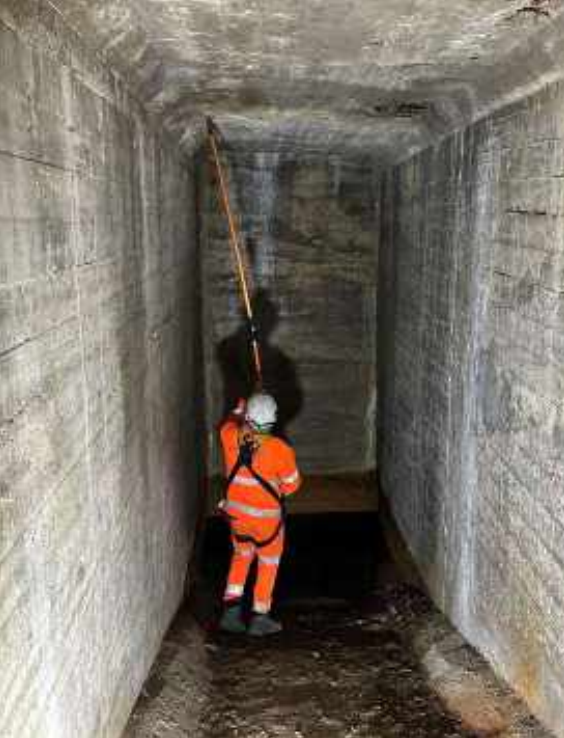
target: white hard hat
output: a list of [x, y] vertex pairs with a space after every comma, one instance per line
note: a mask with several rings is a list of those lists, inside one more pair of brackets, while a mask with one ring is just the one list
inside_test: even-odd
[[250, 397], [247, 404], [246, 415], [246, 419], [250, 425], [258, 430], [271, 428], [275, 424], [277, 416], [277, 404], [273, 397], [264, 393], [257, 393]]

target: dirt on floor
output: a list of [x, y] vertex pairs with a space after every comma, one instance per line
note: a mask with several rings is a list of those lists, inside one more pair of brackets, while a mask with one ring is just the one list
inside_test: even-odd
[[508, 738], [548, 738], [549, 734], [531, 716], [505, 685], [498, 681], [481, 657], [469, 647], [422, 593], [403, 584], [382, 586], [359, 602], [338, 598], [288, 599], [281, 612], [285, 627], [284, 633], [264, 640], [218, 634], [211, 625], [199, 626], [188, 609], [181, 614], [170, 633], [127, 729], [126, 738], [412, 738], [443, 738], [493, 736]]

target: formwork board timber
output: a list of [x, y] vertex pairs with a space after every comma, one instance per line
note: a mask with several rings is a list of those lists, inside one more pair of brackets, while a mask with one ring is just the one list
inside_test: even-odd
[[[287, 503], [288, 513], [293, 515], [310, 514], [376, 512], [378, 508], [378, 495], [376, 482], [374, 474], [342, 474], [340, 475], [308, 475], [304, 477], [302, 485], [298, 493], [289, 497]], [[208, 484], [209, 514], [215, 514], [216, 501], [222, 498], [225, 481], [215, 476]]]

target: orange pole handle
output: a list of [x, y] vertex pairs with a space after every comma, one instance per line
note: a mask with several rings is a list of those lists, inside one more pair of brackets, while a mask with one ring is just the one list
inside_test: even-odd
[[[218, 176], [221, 198], [228, 225], [231, 245], [235, 260], [243, 302], [251, 328], [254, 332], [254, 319], [248, 283], [238, 234], [231, 208], [227, 186], [220, 160], [216, 139], [212, 129], [210, 121], [208, 121], [208, 138], [213, 155], [215, 166]], [[253, 357], [259, 386], [262, 385], [262, 364], [259, 344], [256, 336], [253, 332], [251, 340], [253, 348]]]

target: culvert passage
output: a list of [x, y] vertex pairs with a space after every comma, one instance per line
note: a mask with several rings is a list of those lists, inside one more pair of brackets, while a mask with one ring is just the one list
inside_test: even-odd
[[288, 520], [288, 545], [277, 588], [277, 612], [286, 626], [283, 633], [264, 640], [220, 634], [215, 628], [221, 591], [229, 559], [228, 535], [221, 520], [209, 519], [201, 548], [201, 567], [190, 597], [168, 635], [128, 727], [125, 738], [237, 738], [310, 738], [395, 737], [466, 738], [495, 735], [516, 738], [549, 736], [504, 685], [496, 679], [483, 660], [458, 635], [420, 589], [403, 582], [386, 549], [377, 513], [294, 515]]

